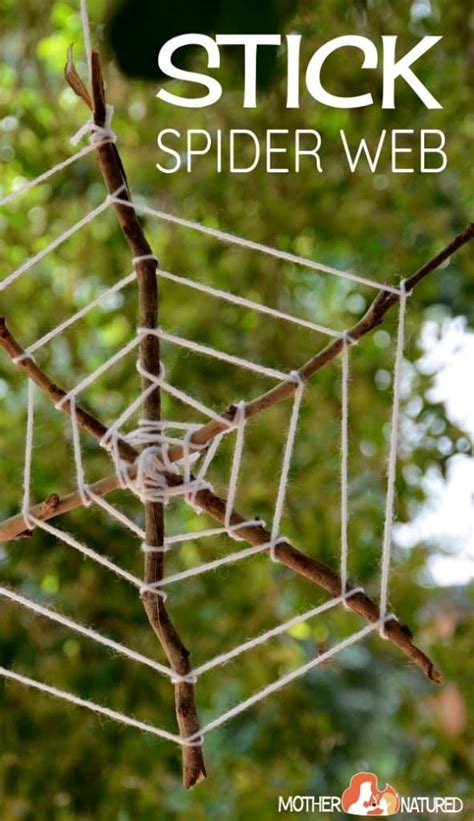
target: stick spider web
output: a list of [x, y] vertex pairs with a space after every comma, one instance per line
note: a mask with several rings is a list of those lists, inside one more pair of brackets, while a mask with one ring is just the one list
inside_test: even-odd
[[[43, 530], [132, 585], [140, 593], [148, 619], [162, 645], [169, 664], [162, 664], [7, 587], [0, 586], [0, 596], [92, 640], [168, 678], [174, 686], [178, 734], [0, 666], [0, 673], [5, 677], [172, 742], [182, 748], [184, 784], [189, 788], [206, 776], [203, 749], [205, 735], [375, 631], [396, 644], [433, 682], [441, 679], [431, 660], [413, 643], [411, 633], [388, 609], [400, 391], [407, 299], [416, 285], [473, 237], [472, 225], [414, 275], [396, 285], [378, 282], [205, 226], [133, 201], [111, 124], [113, 109], [106, 104], [99, 55], [91, 49], [85, 3], [81, 3], [91, 91], [82, 82], [69, 55], [66, 76], [70, 85], [91, 109], [93, 117], [73, 139], [74, 145], [88, 133], [90, 144], [1, 201], [2, 206], [89, 153], [95, 151], [108, 194], [100, 205], [1, 281], [0, 291], [8, 287], [75, 233], [110, 208], [114, 210], [131, 251], [133, 270], [82, 309], [24, 349], [1, 319], [0, 345], [28, 379], [28, 393], [22, 512], [0, 525], [3, 541], [36, 529]], [[231, 243], [333, 276], [343, 277], [377, 290], [377, 296], [365, 316], [350, 329], [335, 329], [291, 315], [163, 270], [145, 236], [139, 218], [141, 214], [211, 236], [215, 241]], [[394, 363], [394, 384], [379, 602], [374, 602], [362, 588], [351, 583], [348, 574], [348, 456], [350, 348], [380, 323], [388, 310], [398, 305], [398, 329]], [[167, 612], [167, 587], [261, 554], [287, 567], [329, 592], [331, 599], [221, 653], [195, 668]], [[340, 563], [339, 574], [292, 546], [280, 529], [294, 445], [306, 383], [319, 370], [339, 355], [341, 359]], [[163, 281], [206, 292], [209, 298], [223, 300], [327, 336], [331, 341], [308, 361], [288, 373], [171, 333], [158, 322], [158, 284]], [[353, 634], [206, 723], [199, 723], [194, 692], [201, 676], [281, 634], [340, 605], [358, 614], [367, 623]], [[91, 373], [69, 389], [59, 388], [38, 365], [34, 355], [108, 297], [134, 284], [138, 287], [139, 317], [135, 335]], [[235, 509], [248, 420], [287, 398], [291, 403], [290, 424], [282, 443], [280, 475], [270, 528], [257, 516], [247, 519]], [[250, 401], [242, 399], [220, 413], [169, 379], [160, 351], [164, 342], [271, 380], [275, 386]], [[70, 421], [77, 489], [72, 495], [33, 504], [32, 493], [35, 405], [37, 392], [45, 394]], [[96, 505], [130, 531], [144, 552], [144, 578], [138, 577], [49, 520], [76, 507]], [[117, 364], [136, 353], [142, 390], [108, 427], [80, 403], [83, 393]], [[247, 544], [217, 558], [178, 573], [166, 574], [165, 555], [187, 540], [222, 536]], [[197, 532], [165, 535], [165, 507], [174, 498], [215, 519], [215, 525]], [[83, 431], [94, 438], [111, 459], [113, 474], [88, 485], [81, 441]], [[207, 477], [223, 441], [231, 437], [234, 441], [226, 498], [218, 497]], [[118, 487], [131, 493], [144, 505], [144, 528], [105, 498]], [[200, 423], [161, 418], [161, 400], [164, 393], [202, 417]]]

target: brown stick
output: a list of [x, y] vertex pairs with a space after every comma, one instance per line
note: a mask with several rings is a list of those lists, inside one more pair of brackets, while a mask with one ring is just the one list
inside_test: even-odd
[[[48, 376], [36, 363], [32, 358], [26, 356], [17, 362], [17, 366], [36, 384], [55, 405], [67, 396], [67, 392], [51, 380]], [[107, 433], [108, 428], [82, 406], [77, 403], [76, 408], [77, 421], [81, 428], [99, 440]], [[0, 316], [0, 345], [8, 354], [14, 360], [25, 355], [25, 351], [10, 332], [4, 317]], [[133, 463], [137, 457], [137, 451], [126, 442], [118, 439], [118, 446], [121, 457], [129, 463]], [[71, 407], [70, 402], [66, 400], [59, 410], [69, 416], [71, 415]]]
[[[337, 573], [315, 559], [300, 551], [285, 540], [275, 545], [275, 554], [278, 561], [325, 590], [335, 598], [343, 593], [341, 580]], [[385, 635], [398, 646], [424, 673], [431, 680], [438, 683], [442, 681], [441, 675], [432, 662], [412, 641], [412, 634], [408, 627], [395, 620], [386, 621]], [[226, 502], [207, 489], [196, 494], [196, 501], [198, 505], [220, 523], [225, 523]], [[364, 593], [356, 593], [347, 600], [348, 607], [371, 623], [377, 622], [380, 617], [379, 607]], [[263, 526], [255, 525], [235, 529], [235, 533], [251, 545], [270, 543], [271, 535]], [[244, 517], [235, 511], [231, 517], [231, 525], [236, 526], [245, 522]], [[348, 585], [348, 591], [354, 589], [354, 585]]]
[[[380, 292], [363, 318], [350, 331], [351, 338], [359, 338], [367, 333], [380, 323], [384, 315], [397, 300], [397, 295]], [[470, 224], [467, 229], [407, 280], [407, 288], [412, 289], [426, 276], [440, 265], [474, 236], [474, 225]], [[49, 499], [33, 507], [34, 516], [45, 520], [70, 511], [82, 505], [80, 494], [76, 492], [60, 499], [53, 495], [54, 505], [50, 504]], [[46, 393], [55, 403], [66, 393], [53, 383], [37, 367], [30, 358], [17, 363]], [[0, 542], [5, 542], [23, 535], [27, 530], [22, 514], [17, 514], [0, 524]], [[318, 563], [319, 570], [310, 578], [326, 590], [340, 589], [340, 579], [331, 569]], [[315, 368], [314, 372], [329, 362], [340, 352], [335, 341], [299, 370], [310, 377], [309, 370], [311, 364]], [[0, 319], [0, 344], [13, 359], [25, 353], [6, 328], [5, 321]], [[78, 406], [77, 413], [79, 424], [95, 436], [100, 439], [106, 431], [105, 427], [87, 412]], [[104, 496], [118, 488], [119, 484], [115, 474], [96, 483], [91, 487], [97, 495]], [[133, 461], [137, 454], [125, 443], [121, 443], [121, 456], [127, 461]], [[299, 563], [292, 568], [298, 573], [305, 575], [306, 561], [315, 562], [297, 551], [302, 558], [300, 567]], [[202, 436], [203, 443], [216, 434], [209, 431], [209, 426], [204, 426], [196, 434]], [[275, 391], [273, 391], [273, 402], [280, 401], [287, 395], [275, 398]], [[64, 412], [69, 413], [67, 402], [63, 407]], [[361, 611], [361, 615], [370, 618], [369, 614]], [[262, 397], [257, 402], [263, 405]], [[387, 635], [391, 632], [387, 624]], [[179, 458], [179, 454], [175, 453], [174, 458]], [[282, 383], [282, 388], [286, 387], [287, 383]], [[358, 603], [358, 598], [354, 596], [354, 601]], [[231, 410], [227, 415], [232, 418]]]
[[[306, 578], [334, 596], [339, 596], [343, 590], [340, 577], [329, 567], [293, 547], [288, 541], [277, 544], [275, 551], [278, 560], [299, 575]], [[441, 675], [427, 655], [422, 652], [413, 642], [409, 628], [396, 621], [388, 621], [385, 628], [386, 636], [393, 642], [420, 668], [429, 679], [435, 682], [441, 682]], [[31, 511], [35, 517], [47, 520], [81, 506], [81, 498], [77, 492], [59, 499], [54, 495], [47, 500], [33, 507]], [[195, 501], [203, 510], [220, 523], [224, 523], [226, 502], [206, 489], [197, 493]], [[374, 601], [364, 593], [357, 593], [350, 597], [347, 602], [349, 608], [372, 623], [379, 620], [379, 610]], [[5, 542], [28, 533], [24, 519], [20, 513], [0, 524], [0, 542]], [[271, 535], [263, 526], [247, 526], [236, 528], [236, 533], [251, 546], [269, 542]], [[119, 487], [118, 479], [113, 475], [90, 486], [95, 494], [102, 496], [106, 495]], [[247, 521], [240, 513], [233, 512], [230, 523], [235, 526]], [[171, 484], [181, 480], [175, 475], [167, 474], [167, 479]], [[348, 590], [354, 589], [348, 585]]]
[[[162, 598], [151, 592], [145, 592], [142, 596], [144, 607], [151, 625], [161, 643], [171, 665], [178, 673], [185, 675], [191, 670], [190, 654], [180, 638], [170, 618]], [[139, 326], [155, 328], [158, 320], [158, 293], [155, 261], [142, 259], [135, 263], [139, 296]], [[97, 147], [98, 164], [108, 192], [112, 193], [124, 186], [120, 196], [130, 202], [128, 183], [124, 167], [115, 144], [107, 143]], [[113, 203], [121, 229], [134, 257], [144, 257], [152, 253], [138, 218], [132, 209]], [[178, 725], [183, 736], [194, 735], [199, 729], [193, 684], [181, 682], [175, 685], [175, 700]], [[106, 102], [99, 53], [92, 51], [92, 94], [94, 121], [97, 126], [104, 127], [106, 119]], [[202, 747], [183, 747], [182, 751], [184, 787], [190, 788], [207, 776]], [[151, 546], [162, 546], [164, 541], [164, 526], [163, 505], [145, 501], [145, 522], [146, 542]], [[160, 355], [159, 340], [154, 334], [140, 339], [140, 362], [146, 371], [154, 375], [160, 375]], [[160, 581], [164, 572], [164, 554], [159, 552], [145, 554], [145, 582], [150, 585]], [[160, 401], [160, 390], [156, 389], [144, 399], [144, 418], [159, 422], [161, 412]], [[74, 90], [79, 93], [76, 74], [70, 55], [66, 69], [66, 78]], [[142, 376], [142, 390], [149, 386], [149, 381]], [[78, 95], [87, 101], [83, 94]]]
[[[388, 310], [400, 301], [396, 293], [381, 290], [377, 295], [365, 314], [348, 332], [349, 339], [357, 341], [380, 325]], [[474, 223], [470, 223], [463, 232], [458, 235], [442, 250], [406, 280], [405, 285], [407, 292], [411, 291], [427, 276], [438, 268], [458, 250], [474, 238]], [[291, 396], [298, 386], [295, 381], [289, 380], [279, 384], [264, 394], [254, 399], [246, 405], [246, 418], [252, 417]], [[298, 372], [305, 383], [318, 371], [341, 353], [344, 341], [340, 338], [330, 343], [300, 367]], [[216, 420], [211, 420], [196, 431], [189, 441], [201, 447], [226, 429], [226, 425]], [[173, 462], [183, 455], [181, 446], [170, 449], [169, 457]], [[222, 415], [224, 419], [233, 420], [235, 413], [235, 406], [230, 406]]]
[[[312, 581], [335, 596], [341, 594], [341, 580], [332, 570], [284, 542], [276, 547], [277, 558], [296, 572]], [[412, 642], [409, 629], [395, 621], [387, 622], [385, 630], [387, 636], [403, 650], [425, 673], [432, 681], [441, 681], [441, 676], [432, 663]], [[398, 300], [397, 295], [381, 291], [365, 315], [349, 332], [351, 338], [358, 339], [380, 324], [384, 315]], [[470, 224], [467, 229], [409, 279], [405, 286], [410, 290], [474, 236], [474, 225]], [[129, 221], [125, 214], [133, 210], [115, 204], [119, 220], [128, 242], [136, 255], [151, 253], [137, 219]], [[110, 175], [104, 175], [110, 194], [126, 181], [120, 158], [114, 144], [99, 147], [99, 161], [110, 166]], [[80, 506], [82, 501], [76, 492], [62, 499], [53, 494], [33, 509], [35, 515], [45, 520]], [[247, 415], [252, 416], [291, 395], [295, 385], [286, 381], [247, 405]], [[336, 340], [302, 366], [299, 373], [306, 380], [340, 353], [343, 341]], [[27, 359], [18, 364], [57, 403], [66, 393], [49, 380], [31, 360]], [[206, 490], [196, 494], [197, 504], [222, 523], [225, 516], [225, 502]], [[371, 622], [378, 621], [379, 609], [365, 594], [359, 593], [348, 599], [349, 607]], [[160, 626], [170, 638], [170, 663], [176, 651], [178, 656], [175, 661], [177, 671], [184, 674], [190, 670], [189, 656], [185, 666], [178, 667], [177, 661], [182, 659], [182, 645], [169, 620]], [[20, 514], [0, 524], [0, 541], [6, 541], [25, 533], [25, 522]], [[77, 407], [78, 424], [100, 439], [107, 429], [88, 412]], [[270, 534], [262, 527], [245, 527], [238, 532], [248, 543], [256, 545], [269, 540]], [[0, 343], [13, 358], [24, 353], [11, 336], [2, 318], [0, 322]], [[193, 437], [195, 444], [203, 445], [224, 429], [225, 425], [212, 422], [200, 429]], [[109, 477], [91, 486], [98, 495], [105, 495], [118, 487], [117, 477]], [[198, 776], [192, 780], [196, 772], [196, 765], [193, 760], [185, 776], [189, 787], [205, 776], [204, 763]], [[137, 455], [126, 443], [120, 442], [121, 456], [127, 461], [133, 461]], [[154, 266], [139, 262], [136, 274], [148, 278]], [[105, 120], [105, 101], [103, 111], [96, 111], [96, 122], [101, 125]], [[246, 520], [235, 512], [231, 524], [239, 524]], [[183, 753], [189, 752], [200, 755], [200, 748], [185, 748]], [[195, 724], [188, 732], [181, 730], [187, 735], [197, 731], [199, 725]], [[234, 411], [232, 407], [224, 414], [228, 418], [233, 418]], [[70, 413], [69, 403], [64, 403], [63, 412]], [[179, 450], [173, 456], [176, 460], [183, 453]], [[187, 691], [183, 696], [184, 702], [190, 697]], [[153, 372], [149, 362], [147, 370]], [[160, 525], [154, 528], [157, 535]], [[137, 225], [140, 233], [135, 234]], [[186, 685], [191, 691], [193, 685]], [[99, 77], [102, 86], [99, 64]], [[143, 243], [139, 239], [141, 232]]]
[[[340, 596], [342, 589], [341, 579], [333, 570], [290, 545], [287, 541], [277, 544], [276, 551], [277, 558], [295, 572], [307, 578], [334, 596]], [[441, 680], [440, 674], [426, 655], [412, 643], [410, 630], [396, 621], [389, 621], [385, 629], [386, 635], [421, 668], [427, 677], [436, 682]], [[81, 505], [81, 497], [76, 493], [60, 499], [54, 495], [32, 509], [33, 514], [44, 521]], [[178, 668], [182, 658], [182, 646], [180, 640], [173, 633], [173, 627], [170, 622], [166, 622], [167, 614], [160, 611], [158, 629], [165, 624], [168, 659], [175, 664], [178, 672], [184, 675], [190, 671], [190, 662], [187, 658], [189, 667]], [[65, 394], [29, 359], [24, 359], [17, 364], [36, 381], [49, 398], [54, 399]], [[210, 491], [205, 490], [196, 493], [196, 503], [206, 512], [220, 523], [224, 523], [226, 503]], [[379, 619], [379, 608], [366, 594], [358, 593], [348, 599], [348, 607], [372, 623]], [[18, 514], [0, 525], [0, 542], [9, 540], [25, 533], [26, 525], [22, 515]], [[256, 545], [269, 542], [271, 534], [261, 526], [245, 526], [235, 531], [249, 544]], [[3, 320], [0, 335], [0, 344], [11, 356], [21, 356], [23, 349], [11, 334]], [[77, 421], [86, 418], [89, 430], [99, 439], [107, 430], [100, 421], [77, 406]], [[114, 475], [92, 485], [93, 492], [102, 496], [118, 488], [118, 480]], [[139, 454], [128, 444], [123, 459], [132, 465]], [[182, 479], [174, 474], [165, 473], [169, 485], [179, 485]], [[239, 513], [234, 512], [231, 521], [232, 526], [240, 524], [246, 520]], [[189, 694], [181, 691], [179, 703]], [[63, 412], [68, 413], [67, 402], [61, 408]], [[201, 748], [186, 748], [190, 752]], [[191, 687], [183, 681], [182, 686]]]

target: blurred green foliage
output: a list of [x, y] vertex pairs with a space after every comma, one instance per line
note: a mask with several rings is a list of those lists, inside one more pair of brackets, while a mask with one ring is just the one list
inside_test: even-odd
[[[410, 274], [468, 222], [473, 117], [469, 113], [473, 54], [467, 1], [315, 4], [301, 0], [284, 29], [303, 33], [305, 60], [321, 42], [341, 34], [397, 34], [404, 50], [425, 34], [443, 35], [443, 41], [423, 60], [422, 77], [444, 108], [430, 113], [402, 83], [394, 113], [374, 107], [353, 112], [324, 109], [305, 97], [300, 111], [285, 111], [285, 61], [276, 61], [271, 85], [255, 111], [241, 111], [242, 88], [231, 60], [221, 68], [227, 93], [216, 107], [191, 113], [165, 106], [154, 98], [161, 78], [150, 84], [124, 79], [111, 61], [106, 67], [108, 98], [115, 106], [114, 126], [134, 193], [182, 215], [382, 280]], [[461, 795], [471, 819], [474, 739], [464, 720], [453, 730], [449, 715], [474, 710], [471, 597], [466, 588], [435, 588], [426, 566], [437, 546], [423, 542], [411, 551], [396, 550], [390, 603], [444, 670], [449, 689], [435, 689], [390, 645], [374, 637], [209, 736], [206, 745], [210, 779], [188, 795], [181, 789], [179, 751], [166, 743], [116, 726], [12, 684], [1, 683], [0, 810], [1, 819], [206, 819], [275, 818], [277, 794], [339, 794], [355, 771], [372, 768], [406, 794]], [[74, 40], [80, 69], [85, 74], [77, 3], [3, 0], [2, 62], [0, 68], [2, 186], [7, 191], [22, 178], [31, 178], [68, 155], [68, 140], [88, 115], [66, 87], [61, 74], [67, 47]], [[373, 294], [346, 281], [313, 274], [146, 219], [146, 231], [163, 267], [343, 330], [362, 312]], [[172, 693], [168, 683], [2, 601], [0, 639], [0, 663], [174, 730]], [[323, 600], [316, 588], [260, 558], [172, 589], [170, 610], [197, 663]], [[351, 437], [351, 574], [376, 593], [381, 542], [394, 323], [393, 318], [353, 351]], [[41, 532], [1, 547], [1, 583], [8, 583], [146, 653], [162, 658], [135, 593]], [[130, 258], [112, 213], [105, 214], [50, 255], [2, 295], [2, 312], [23, 344], [28, 344], [130, 270]], [[306, 551], [336, 567], [339, 553], [339, 363], [334, 363], [316, 376], [304, 403], [283, 529]], [[158, 175], [156, 133], [163, 128], [317, 128], [324, 135], [323, 174], [217, 174], [211, 159], [202, 159], [191, 174]], [[324, 343], [322, 338], [163, 283], [161, 290], [161, 322], [171, 331], [285, 370], [294, 368]], [[102, 201], [104, 190], [92, 156], [2, 210], [1, 277]], [[206, 721], [358, 627], [358, 620], [339, 610], [212, 673], [198, 684], [200, 716]], [[441, 175], [351, 174], [341, 157], [338, 130], [376, 141], [382, 128], [445, 129], [450, 167]], [[137, 298], [132, 286], [39, 354], [38, 360], [60, 384], [71, 386], [133, 335]], [[397, 503], [398, 520], [405, 521], [422, 500], [421, 479], [433, 464], [444, 470], [464, 435], [426, 395], [432, 379], [411, 367], [411, 393], [420, 399], [411, 419], [416, 435], [402, 455]], [[244, 513], [270, 519], [289, 407], [279, 405], [250, 425], [238, 502]], [[217, 409], [261, 393], [268, 383], [226, 366], [164, 346], [164, 357], [169, 379]], [[17, 512], [20, 497], [26, 384], [3, 355], [0, 360], [1, 517]], [[417, 361], [419, 332], [425, 320], [467, 313], [473, 285], [468, 248], [417, 289], [409, 310], [407, 360]], [[70, 431], [54, 409], [39, 401], [34, 461], [35, 499], [74, 487]], [[66, 516], [60, 524], [138, 574], [142, 562], [135, 542], [106, 516], [93, 509]], [[137, 378], [132, 359], [88, 391], [84, 401], [109, 423], [137, 393]], [[225, 540], [187, 543], [169, 559], [169, 571], [185, 568], [235, 548]], [[333, 57], [330, 81], [333, 92], [350, 94], [361, 88], [356, 60]], [[168, 532], [201, 528], [207, 521], [178, 505], [169, 509]], [[109, 467], [94, 443], [83, 437], [88, 480], [101, 477]], [[103, 23], [115, 10], [90, 0], [94, 39], [105, 48]], [[169, 30], [158, 22], [145, 43], [136, 35], [148, 63]], [[229, 441], [211, 476], [217, 489], [225, 488], [231, 454]], [[189, 30], [195, 4], [179, 4], [180, 30]], [[139, 518], [140, 507], [122, 493], [115, 502]], [[191, 416], [170, 402], [164, 412], [182, 420]], [[376, 95], [380, 77], [363, 80]], [[440, 432], [452, 445], [439, 451]], [[153, 5], [168, 20], [170, 6]], [[145, 6], [133, 4], [137, 23]], [[241, 12], [256, 7], [240, 2]]]
[[[243, 3], [238, 0], [205, 0], [198, 4], [184, 0], [160, 2], [153, 0], [142, 0], [138, 15], [136, 3], [131, 0], [121, 0], [113, 5], [107, 26], [107, 37], [120, 69], [130, 77], [156, 81], [160, 74], [157, 64], [157, 54], [162, 45], [173, 37], [190, 32], [205, 34], [220, 32], [231, 33], [256, 33], [263, 34], [282, 31], [290, 14], [295, 10], [296, 0], [268, 0], [264, 3]], [[277, 48], [263, 48], [258, 65], [258, 78], [260, 85], [268, 85], [276, 66]], [[177, 55], [177, 65], [185, 68], [194, 49], [187, 49], [185, 53]], [[234, 50], [234, 60], [241, 65], [241, 54]]]

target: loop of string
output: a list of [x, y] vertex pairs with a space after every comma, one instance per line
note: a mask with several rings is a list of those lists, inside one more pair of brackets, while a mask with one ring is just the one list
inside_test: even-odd
[[132, 262], [133, 266], [135, 266], [141, 262], [144, 261], [152, 261], [156, 263], [157, 266], [158, 264], [158, 259], [156, 255], [152, 253], [148, 253], [150, 254], [145, 254], [137, 256], [132, 257]]
[[145, 554], [160, 554], [168, 552], [170, 548], [166, 545], [150, 545], [143, 541], [140, 547], [141, 551]]
[[[213, 570], [268, 550], [275, 561], [277, 545], [285, 543], [285, 539], [278, 535], [304, 385], [304, 378], [297, 370], [286, 377], [296, 385], [290, 424], [285, 445], [271, 540], [188, 570], [165, 577], [159, 582], [147, 584], [75, 540], [72, 536], [41, 521], [31, 514], [29, 506], [29, 483], [31, 476], [31, 458], [33, 427], [33, 386], [30, 382], [25, 463], [23, 513], [28, 528], [40, 527], [78, 550], [128, 581], [140, 590], [140, 595], [153, 594], [165, 599], [167, 594], [162, 588], [172, 583]], [[176, 491], [162, 480], [165, 470], [180, 477], [177, 465], [169, 460], [168, 447], [162, 423], [154, 424], [141, 420], [145, 436], [160, 430], [162, 437], [162, 444], [146, 447], [133, 467], [136, 472], [139, 485], [145, 485], [144, 495], [149, 498], [148, 479], [162, 496], [151, 496], [165, 500]], [[84, 505], [90, 505], [91, 501], [108, 506], [85, 482], [81, 456], [76, 397], [84, 383], [89, 384], [94, 380], [89, 377], [60, 400], [58, 407], [69, 401], [78, 488]], [[176, 493], [186, 494], [189, 501], [193, 501], [198, 487], [209, 486], [200, 474], [198, 486], [191, 479], [191, 463], [205, 447], [191, 442], [197, 426], [187, 425], [182, 443], [182, 465], [185, 483], [179, 481]], [[238, 402], [233, 420], [227, 424], [228, 429], [236, 429], [240, 442], [236, 444], [230, 488], [231, 499], [235, 494], [246, 419], [246, 406], [244, 402]], [[124, 487], [131, 487], [130, 466], [120, 460], [119, 446], [123, 438], [119, 432], [120, 425], [116, 425], [103, 436], [102, 444], [112, 452], [117, 463], [118, 474]], [[268, 638], [266, 633], [218, 657], [221, 663]], [[151, 375], [139, 364], [138, 371], [150, 381], [147, 391], [166, 386], [164, 368], [158, 377]], [[263, 525], [257, 520], [232, 525], [228, 516], [223, 531], [240, 538], [234, 530], [242, 531], [246, 527]], [[182, 677], [172, 671], [171, 680], [176, 684], [182, 682], [194, 683], [202, 670], [198, 668]], [[363, 591], [360, 587], [347, 592], [347, 575], [339, 599], [334, 601], [348, 607], [349, 597]], [[399, 404], [399, 394], [400, 352], [397, 344], [394, 414]], [[385, 624], [396, 616], [382, 612], [376, 627], [385, 639]], [[142, 538], [142, 552], [160, 552], [170, 549], [167, 543], [161, 546], [148, 545]], [[125, 346], [127, 352], [134, 347], [142, 336], [149, 333], [151, 329], [140, 329], [132, 345]], [[403, 334], [404, 300], [402, 297], [400, 311], [399, 344]], [[347, 401], [348, 369], [344, 370], [343, 383], [344, 407]], [[344, 334], [343, 355], [353, 340]], [[201, 739], [179, 739], [178, 743], [199, 744]], [[129, 519], [115, 510], [116, 518], [129, 526]], [[94, 379], [110, 365], [108, 361], [93, 374]], [[123, 349], [112, 357], [115, 362], [124, 355]], [[119, 421], [125, 421], [131, 413], [128, 408]], [[210, 669], [213, 665], [212, 660], [201, 668]], [[389, 469], [389, 484], [392, 480], [393, 471]], [[393, 460], [393, 448], [391, 448], [389, 463]], [[137, 535], [144, 536], [143, 531], [137, 528]], [[267, 634], [279, 633], [279, 627]], [[138, 406], [137, 400], [133, 404], [134, 411]], [[238, 711], [245, 708], [238, 704]]]
[[[31, 508], [31, 487], [34, 426], [35, 385], [29, 379], [23, 484], [22, 515], [28, 529], [40, 528], [137, 588], [142, 596], [150, 594], [166, 599], [165, 586], [268, 551], [275, 562], [278, 545], [286, 543], [280, 529], [304, 387], [304, 372], [292, 371], [290, 375], [164, 332], [161, 328], [137, 328], [137, 336], [60, 399], [56, 407], [63, 410], [68, 403], [78, 493], [85, 508], [96, 503], [139, 537], [143, 554], [165, 552], [172, 544], [221, 532], [241, 541], [245, 528], [265, 526], [259, 519], [231, 523], [244, 442], [247, 403], [239, 402], [232, 422], [166, 382], [164, 368], [158, 376], [149, 374], [139, 362], [138, 371], [149, 383], [106, 433], [100, 443], [112, 456], [120, 487], [131, 489], [143, 500], [161, 500], [165, 505], [172, 496], [182, 496], [199, 510], [195, 494], [212, 486], [204, 480], [223, 436], [236, 429], [236, 437], [224, 527], [169, 537], [159, 546], [146, 544], [145, 532], [86, 483], [82, 458], [77, 396], [116, 363], [136, 348], [143, 336], [154, 335], [170, 343], [280, 381], [292, 381], [295, 385], [293, 405], [285, 444], [270, 539], [190, 569], [164, 577], [161, 581], [149, 584], [34, 514]], [[1, 667], [0, 675], [184, 746], [202, 746], [204, 735], [375, 630], [386, 639], [386, 624], [397, 617], [387, 612], [388, 590], [396, 472], [397, 438], [400, 409], [400, 384], [404, 342], [406, 300], [409, 294], [404, 280], [398, 289], [272, 248], [133, 203], [118, 196], [128, 189], [124, 183], [101, 204], [0, 283], [1, 291], [113, 203], [205, 233], [219, 239], [313, 269], [330, 273], [397, 295], [400, 303], [394, 371], [394, 384], [381, 577], [380, 611], [378, 620], [243, 701], [189, 737], [179, 736]], [[349, 599], [364, 589], [360, 587], [349, 589], [347, 576], [349, 364], [348, 347], [358, 341], [348, 331], [340, 332], [293, 316], [157, 269], [156, 275], [205, 292], [213, 296], [342, 339], [341, 513], [341, 595], [227, 651], [182, 675], [76, 622], [0, 586], [2, 596], [169, 677], [172, 684], [195, 683], [201, 674], [240, 655], [293, 627], [337, 605], [350, 608]], [[123, 435], [121, 430], [151, 392], [159, 388], [220, 424], [223, 429], [209, 446], [192, 441], [200, 426], [187, 424], [182, 439], [165, 434], [166, 423], [140, 422], [137, 431]], [[0, 205], [33, 187], [103, 143], [117, 140], [111, 126], [113, 108], [108, 105], [104, 127], [88, 122], [70, 140], [75, 145], [88, 133], [90, 145], [1, 200]], [[108, 294], [117, 292], [137, 278], [135, 271], [13, 359], [18, 365], [101, 302]], [[81, 15], [89, 73], [92, 65], [92, 51], [86, 0], [81, 0]], [[146, 444], [132, 466], [121, 458], [120, 451], [128, 440]], [[156, 255], [149, 253], [133, 258], [134, 266], [147, 259], [158, 265]], [[180, 444], [182, 457], [171, 460], [169, 447]], [[195, 479], [191, 469], [204, 455]]]
[[346, 585], [343, 589], [341, 585], [342, 592], [341, 595], [342, 604], [345, 610], [350, 610], [352, 609], [347, 601], [353, 596], [360, 593], [365, 593], [364, 587], [360, 586], [353, 588], [348, 591]]
[[[89, 143], [96, 148], [103, 144], [110, 143], [115, 143], [117, 139], [115, 132], [111, 129], [111, 123], [114, 111], [113, 105], [106, 105], [106, 117], [104, 126], [97, 125], [93, 119], [88, 120], [70, 139], [71, 144], [75, 146], [89, 133]], [[112, 196], [116, 197], [117, 193]]]

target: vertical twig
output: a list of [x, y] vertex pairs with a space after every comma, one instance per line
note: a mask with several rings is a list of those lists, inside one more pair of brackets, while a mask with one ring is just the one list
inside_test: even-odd
[[[153, 592], [144, 592], [142, 596], [144, 607], [151, 625], [161, 643], [170, 664], [179, 675], [185, 675], [191, 671], [190, 656], [170, 618], [162, 598]], [[139, 302], [139, 320], [140, 326], [153, 328], [157, 326], [159, 303], [155, 261], [149, 259], [136, 262]], [[127, 187], [120, 196], [126, 200], [130, 200], [126, 174], [118, 151], [114, 143], [105, 143], [97, 148], [98, 163], [108, 192], [113, 193], [123, 185]], [[175, 685], [175, 700], [177, 721], [182, 737], [191, 736], [199, 731], [199, 722], [196, 709], [194, 687], [192, 683], [180, 682]], [[122, 230], [134, 257], [146, 256], [152, 253], [134, 210], [114, 203], [114, 207]], [[183, 780], [185, 787], [190, 788], [207, 776], [202, 747], [182, 746]], [[99, 52], [92, 51], [92, 95], [94, 123], [103, 128], [106, 120], [106, 106]], [[153, 502], [145, 502], [145, 527], [147, 544], [158, 547], [163, 545], [164, 537], [163, 505]], [[160, 355], [159, 340], [154, 334], [143, 338], [140, 343], [140, 360], [145, 370], [154, 375], [160, 375]], [[164, 553], [145, 553], [145, 584], [152, 584], [162, 580], [164, 572]], [[146, 419], [159, 421], [161, 413], [160, 392], [156, 389], [145, 399], [143, 411]], [[142, 376], [142, 390], [148, 386], [148, 380]]]

